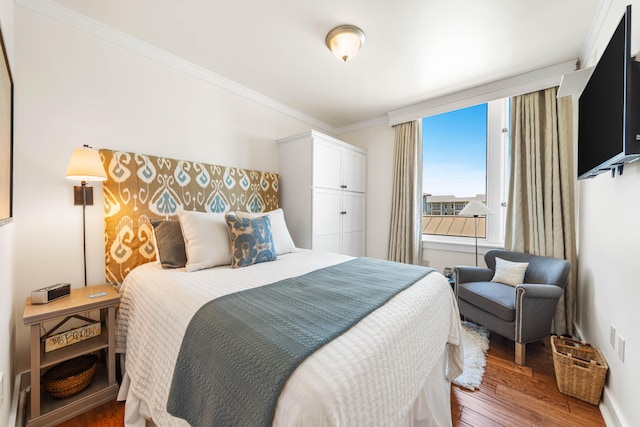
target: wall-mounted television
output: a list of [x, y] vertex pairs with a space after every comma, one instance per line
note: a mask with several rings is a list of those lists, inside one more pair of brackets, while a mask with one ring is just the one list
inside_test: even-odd
[[626, 11], [609, 42], [579, 98], [578, 151], [578, 179], [590, 178], [607, 171], [622, 173], [623, 164], [640, 159], [640, 64], [631, 59], [631, 6], [627, 6]]

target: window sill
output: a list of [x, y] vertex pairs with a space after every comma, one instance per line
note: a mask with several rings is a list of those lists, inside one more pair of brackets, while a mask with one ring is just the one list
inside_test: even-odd
[[[466, 253], [475, 253], [475, 238], [443, 236], [422, 235], [422, 248], [426, 250], [444, 251]], [[482, 253], [489, 249], [503, 249], [504, 247], [503, 243], [499, 242], [489, 242], [484, 239], [478, 239], [478, 251]]]

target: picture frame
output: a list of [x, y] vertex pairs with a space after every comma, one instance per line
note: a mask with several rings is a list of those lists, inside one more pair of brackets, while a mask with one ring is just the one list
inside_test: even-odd
[[13, 94], [14, 86], [6, 49], [3, 35], [0, 30], [0, 45], [2, 49], [2, 61], [0, 61], [0, 226], [4, 225], [12, 221], [13, 217]]

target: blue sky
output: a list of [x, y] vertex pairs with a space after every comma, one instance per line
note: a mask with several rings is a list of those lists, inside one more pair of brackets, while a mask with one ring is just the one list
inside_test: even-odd
[[487, 104], [481, 104], [476, 106], [424, 118], [422, 131], [423, 137], [423, 192], [435, 195], [454, 195], [460, 197], [474, 196], [478, 194], [484, 194], [486, 186], [486, 145], [487, 123]]

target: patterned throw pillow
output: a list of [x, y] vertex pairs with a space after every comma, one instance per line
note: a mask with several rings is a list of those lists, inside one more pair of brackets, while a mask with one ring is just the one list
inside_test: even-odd
[[262, 217], [266, 215], [269, 216], [271, 223], [271, 228], [277, 255], [281, 255], [297, 251], [286, 224], [283, 210], [280, 208], [269, 212], [251, 213], [238, 211], [234, 212], [240, 217], [255, 218]]
[[276, 260], [277, 256], [271, 230], [271, 223], [269, 217], [265, 216], [258, 218], [243, 218], [229, 212], [225, 217], [227, 223], [230, 241], [232, 265], [232, 268], [244, 267], [258, 263]]

